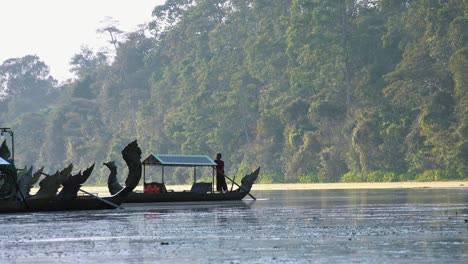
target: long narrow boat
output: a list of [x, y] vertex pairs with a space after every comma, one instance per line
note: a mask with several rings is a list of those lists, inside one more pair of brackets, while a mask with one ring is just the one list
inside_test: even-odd
[[[122, 199], [122, 203], [146, 203], [169, 202], [187, 202], [210, 201], [220, 201], [241, 200], [248, 195], [254, 198], [250, 193], [251, 188], [254, 182], [258, 177], [260, 168], [249, 174], [244, 176], [240, 186], [227, 176], [224, 176], [234, 185], [238, 188], [227, 192], [218, 192], [214, 191], [215, 169], [216, 164], [212, 159], [205, 155], [178, 155], [156, 154], [151, 154], [142, 162], [143, 166], [143, 192], [133, 192]], [[167, 190], [164, 181], [164, 172], [166, 167], [189, 167], [193, 168], [193, 184], [191, 190], [181, 191], [175, 191]], [[212, 168], [212, 182], [197, 182], [197, 168], [204, 167]], [[145, 182], [148, 178], [147, 171], [149, 166], [158, 166], [161, 170], [161, 182]], [[112, 193], [111, 186], [115, 186], [116, 182], [108, 182], [110, 192]], [[110, 176], [110, 178], [117, 179]]]
[[[42, 180], [47, 183], [42, 184], [39, 190], [36, 194], [31, 196], [25, 195], [19, 189], [16, 185], [16, 192], [22, 194], [20, 199], [15, 199], [16, 194], [12, 197], [5, 198], [0, 200], [0, 213], [38, 212], [43, 211], [62, 211], [87, 210], [116, 209], [123, 202], [124, 197], [130, 194], [138, 184], [141, 178], [142, 173], [141, 154], [141, 150], [135, 140], [126, 146], [122, 151], [122, 156], [128, 167], [128, 175], [126, 181], [126, 186], [121, 188], [117, 193], [107, 197], [99, 197], [80, 189], [81, 185], [88, 176], [81, 178], [81, 172], [77, 175], [71, 176], [72, 165], [61, 171], [56, 173], [57, 177], [49, 176]], [[10, 164], [2, 159], [0, 165], [0, 178], [6, 177], [5, 170]], [[57, 194], [56, 192], [60, 184], [63, 186], [62, 191]], [[69, 187], [68, 191], [65, 195], [61, 195], [63, 190]], [[72, 180], [67, 183], [65, 179], [70, 179], [76, 177], [76, 182]], [[78, 190], [88, 195], [77, 195]], [[90, 174], [92, 169], [87, 170]]]

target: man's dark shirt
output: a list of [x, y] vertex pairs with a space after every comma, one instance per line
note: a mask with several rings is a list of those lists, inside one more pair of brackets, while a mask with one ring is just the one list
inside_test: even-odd
[[215, 160], [216, 166], [216, 171], [217, 175], [224, 175], [224, 161], [222, 160]]
[[217, 181], [216, 187], [217, 191], [221, 192], [222, 191], [228, 191], [226, 181], [224, 175], [224, 161], [220, 159], [219, 160], [215, 160], [216, 166], [216, 177]]

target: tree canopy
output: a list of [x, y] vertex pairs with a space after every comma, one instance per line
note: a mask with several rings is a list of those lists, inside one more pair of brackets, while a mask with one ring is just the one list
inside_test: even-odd
[[[15, 129], [17, 164], [34, 164], [55, 170], [71, 162], [78, 168], [84, 168], [96, 161], [118, 160], [120, 148], [137, 138], [145, 156], [150, 153], [211, 154], [222, 152], [230, 174], [244, 173], [256, 166], [262, 166], [261, 182], [314, 182], [466, 179], [468, 175], [468, 61], [467, 2], [462, 0], [441, 1], [431, 0], [384, 0], [368, 1], [346, 0], [330, 1], [308, 0], [271, 1], [267, 0], [168, 0], [164, 5], [155, 7], [152, 13], [154, 18], [146, 30], [124, 33], [114, 27], [101, 28], [101, 32], [110, 34], [115, 57], [85, 47], [71, 59], [72, 70], [76, 75], [75, 79], [59, 85], [49, 73], [47, 65], [35, 56], [8, 59], [0, 65], [0, 123]], [[102, 170], [97, 182], [104, 182], [106, 170]], [[174, 178], [175, 183], [184, 179]]]

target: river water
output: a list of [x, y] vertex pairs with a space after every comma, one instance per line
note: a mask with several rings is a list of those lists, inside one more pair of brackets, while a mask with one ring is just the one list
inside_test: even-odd
[[246, 198], [242, 201], [231, 202], [146, 204], [134, 206], [124, 205], [126, 209], [118, 210], [42, 213], [0, 215], [0, 263], [468, 263], [468, 188], [450, 189], [319, 190], [255, 191], [256, 201]]

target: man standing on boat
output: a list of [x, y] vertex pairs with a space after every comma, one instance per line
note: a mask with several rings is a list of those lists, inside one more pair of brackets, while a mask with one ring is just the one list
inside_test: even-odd
[[215, 163], [217, 164], [216, 167], [216, 179], [217, 191], [222, 192], [227, 192], [227, 186], [225, 178], [224, 169], [224, 161], [220, 159], [222, 157], [221, 153], [217, 153]]

